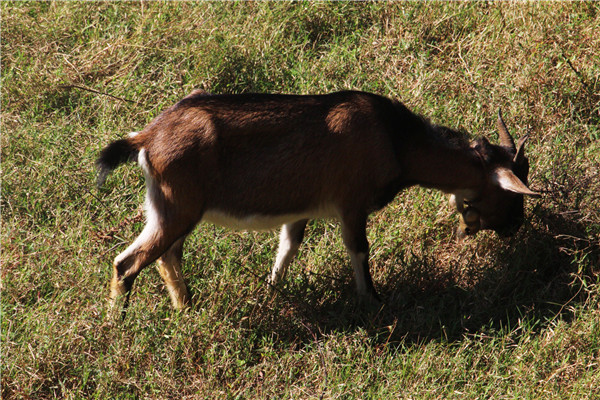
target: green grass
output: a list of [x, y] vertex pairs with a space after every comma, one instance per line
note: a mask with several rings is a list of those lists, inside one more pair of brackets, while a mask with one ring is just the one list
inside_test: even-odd
[[[3, 399], [254, 398], [511, 398], [598, 398], [600, 391], [600, 7], [594, 3], [217, 3], [170, 3], [2, 2], [1, 81], [2, 258], [1, 386]], [[495, 140], [495, 114], [500, 106], [510, 129], [517, 137], [529, 132], [530, 184], [545, 197], [526, 203], [527, 221], [516, 236], [505, 241], [488, 232], [459, 244], [452, 237], [456, 222], [442, 193], [416, 188], [402, 192], [387, 209], [371, 216], [369, 228], [373, 277], [386, 305], [380, 312], [361, 309], [356, 303], [351, 271], [340, 237], [339, 226], [331, 221], [314, 221], [280, 292], [270, 296], [265, 280], [275, 256], [278, 234], [235, 232], [205, 224], [192, 233], [185, 247], [184, 270], [194, 303], [187, 313], [174, 312], [155, 268], [149, 268], [137, 279], [126, 320], [114, 326], [107, 317], [107, 299], [112, 260], [140, 231], [144, 220], [139, 213], [144, 187], [140, 168], [132, 164], [118, 169], [100, 191], [95, 188], [94, 161], [103, 145], [143, 126], [195, 87], [215, 93], [263, 92], [318, 93], [355, 88], [394, 97], [434, 121]]]

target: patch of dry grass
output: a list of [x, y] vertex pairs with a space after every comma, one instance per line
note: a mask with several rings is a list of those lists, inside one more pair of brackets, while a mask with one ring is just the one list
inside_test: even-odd
[[[318, 3], [2, 2], [2, 137], [2, 276], [2, 398], [339, 398], [592, 398], [599, 395], [600, 326], [598, 280], [600, 260], [600, 81], [600, 8], [594, 3]], [[105, 321], [111, 259], [140, 232], [142, 221], [136, 216], [143, 197], [143, 178], [134, 164], [119, 169], [99, 192], [94, 187], [93, 163], [102, 145], [141, 127], [196, 86], [215, 93], [263, 92], [320, 93], [342, 89], [361, 89], [399, 98], [414, 110], [440, 123], [494, 139], [495, 113], [500, 106], [514, 135], [530, 134], [531, 186], [544, 192], [543, 199], [527, 202], [528, 221], [515, 237], [504, 241], [487, 232], [460, 244], [453, 239], [455, 220], [440, 193], [417, 188], [405, 191], [384, 211], [372, 216], [369, 226], [374, 280], [387, 303], [383, 310], [363, 310], [355, 302], [351, 273], [337, 224], [329, 221], [311, 221], [300, 253], [280, 291], [271, 297], [264, 281], [275, 255], [276, 233], [239, 233], [207, 225], [193, 232], [185, 249], [184, 268], [193, 297], [194, 308], [185, 313], [173, 313], [159, 276], [150, 268], [137, 280], [130, 310], [121, 327]]]

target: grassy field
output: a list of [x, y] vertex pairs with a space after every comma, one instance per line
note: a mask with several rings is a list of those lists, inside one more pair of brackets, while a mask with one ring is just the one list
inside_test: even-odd
[[[1, 204], [1, 387], [3, 399], [173, 399], [232, 398], [580, 399], [600, 397], [600, 6], [596, 3], [275, 3], [1, 2], [2, 168]], [[489, 232], [457, 244], [453, 234], [457, 220], [440, 192], [415, 188], [402, 192], [390, 206], [369, 220], [373, 278], [386, 304], [380, 311], [364, 310], [356, 304], [351, 269], [335, 221], [313, 221], [308, 226], [306, 239], [281, 291], [270, 296], [265, 280], [275, 256], [278, 233], [235, 232], [210, 225], [199, 226], [186, 243], [183, 268], [194, 300], [190, 311], [174, 312], [156, 269], [151, 266], [137, 279], [126, 320], [114, 326], [107, 317], [107, 301], [112, 259], [141, 231], [144, 184], [140, 168], [132, 163], [117, 170], [99, 191], [95, 186], [94, 161], [103, 145], [145, 125], [160, 112], [196, 87], [215, 93], [267, 92], [290, 93], [323, 93], [344, 89], [364, 90], [398, 98], [415, 111], [443, 124], [495, 140], [495, 115], [499, 106], [513, 135], [529, 134], [530, 185], [545, 196], [526, 202], [527, 221], [516, 236], [504, 240]]]

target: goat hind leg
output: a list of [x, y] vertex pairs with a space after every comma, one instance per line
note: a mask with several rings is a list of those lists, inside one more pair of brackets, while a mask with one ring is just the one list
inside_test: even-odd
[[173, 244], [187, 232], [180, 227], [185, 225], [178, 223], [182, 221], [175, 221], [167, 226], [162, 226], [157, 222], [155, 218], [150, 218], [142, 232], [130, 246], [123, 252], [116, 257], [113, 266], [113, 277], [111, 283], [110, 301], [114, 308], [118, 299], [125, 297], [124, 307], [128, 305], [129, 296], [135, 279], [142, 269], [154, 261], [167, 251]]
[[186, 237], [184, 236], [177, 240], [171, 246], [158, 260], [158, 270], [165, 283], [171, 299], [174, 309], [184, 309], [189, 305], [190, 297], [181, 270], [181, 264], [183, 252], [183, 245]]

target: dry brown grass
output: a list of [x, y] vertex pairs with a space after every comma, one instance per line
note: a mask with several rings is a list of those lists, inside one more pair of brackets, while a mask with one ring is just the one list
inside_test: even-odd
[[[600, 59], [600, 8], [593, 2], [569, 3], [272, 3], [2, 2], [2, 200], [2, 376], [2, 398], [383, 398], [592, 398], [599, 395], [600, 326], [598, 279], [600, 268]], [[110, 177], [104, 190], [95, 191], [93, 163], [102, 145], [140, 127], [196, 86], [212, 92], [269, 92], [320, 93], [341, 89], [361, 89], [395, 97], [437, 122], [494, 139], [495, 113], [500, 106], [514, 135], [530, 134], [531, 186], [544, 192], [543, 199], [527, 202], [528, 221], [514, 238], [503, 241], [488, 233], [459, 244], [453, 238], [455, 221], [441, 194], [415, 187], [402, 193], [385, 211], [372, 216], [369, 227], [374, 279], [387, 304], [383, 310], [362, 310], [355, 302], [351, 274], [336, 223], [319, 221], [309, 224], [307, 239], [285, 285], [272, 297], [264, 283], [277, 241], [276, 233], [238, 233], [206, 225], [194, 232], [185, 251], [184, 268], [195, 304], [188, 313], [173, 313], [158, 275], [149, 269], [138, 279], [128, 316], [120, 327], [105, 321], [110, 261], [141, 230], [141, 220], [135, 216], [143, 195], [143, 180], [137, 166], [126, 166]]]

